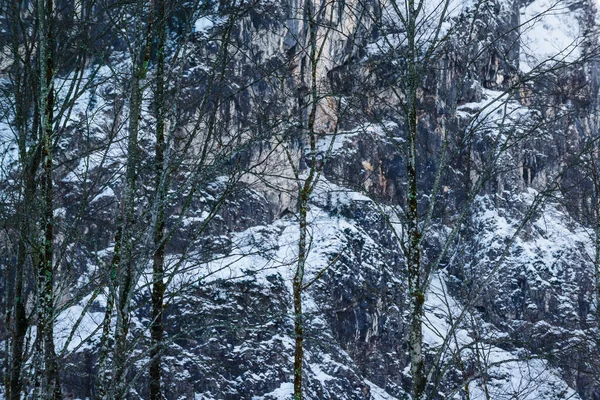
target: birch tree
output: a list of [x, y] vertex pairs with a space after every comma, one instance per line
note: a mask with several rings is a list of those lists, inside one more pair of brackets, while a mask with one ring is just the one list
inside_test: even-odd
[[164, 329], [162, 323], [163, 305], [165, 288], [164, 281], [165, 241], [164, 233], [165, 229], [166, 184], [165, 167], [165, 128], [166, 122], [165, 63], [166, 41], [167, 31], [166, 27], [169, 13], [164, 0], [157, 0], [156, 4], [157, 30], [157, 55], [155, 105], [156, 111], [155, 175], [155, 187], [157, 206], [156, 225], [154, 229], [153, 280], [152, 297], [152, 311], [151, 336], [150, 367], [149, 371], [150, 379], [150, 400], [162, 400], [161, 379], [161, 350]]
[[40, 356], [42, 368], [35, 375], [43, 380], [39, 386], [39, 398], [62, 399], [57, 359], [54, 344], [54, 331], [53, 327], [54, 313], [54, 253], [53, 249], [54, 233], [53, 178], [52, 142], [54, 138], [53, 120], [54, 116], [54, 51], [53, 46], [54, 26], [54, 6], [52, 0], [37, 0], [37, 13], [39, 37], [40, 82], [39, 107], [40, 112], [41, 146], [43, 173], [42, 178], [43, 214], [43, 241], [42, 252], [38, 267], [37, 279], [38, 315], [37, 338]]
[[[299, 234], [297, 258], [292, 283], [294, 334], [293, 399], [299, 400], [303, 399], [303, 376], [305, 325], [305, 317], [303, 309], [303, 298], [305, 291], [336, 263], [336, 258], [313, 277], [306, 278], [306, 262], [311, 246], [310, 223], [308, 219], [311, 197], [318, 183], [331, 152], [339, 127], [350, 108], [348, 104], [344, 104], [342, 94], [334, 91], [326, 81], [323, 72], [332, 67], [333, 60], [327, 58], [326, 51], [336, 39], [342, 38], [348, 41], [348, 47], [353, 53], [356, 38], [360, 28], [364, 10], [361, 4], [354, 8], [343, 2], [332, 1], [319, 3], [312, 0], [305, 0], [298, 13], [302, 18], [301, 32], [298, 36], [296, 46], [300, 49], [295, 56], [302, 67], [295, 77], [299, 86], [297, 104], [301, 141], [306, 140], [309, 145], [304, 149], [299, 149], [300, 155], [295, 157], [288, 145], [283, 145], [297, 188], [297, 213]], [[306, 162], [307, 166], [304, 171], [295, 161], [296, 157]], [[327, 149], [323, 152], [318, 146], [319, 140], [325, 141]], [[340, 26], [343, 14], [346, 19], [346, 26]]]
[[[307, 0], [304, 5], [303, 15], [308, 37], [308, 53], [310, 92], [310, 108], [308, 114], [307, 128], [311, 154], [311, 165], [307, 175], [299, 190], [299, 229], [298, 262], [293, 281], [294, 324], [295, 342], [293, 374], [294, 372], [294, 400], [301, 400], [303, 388], [302, 383], [302, 375], [304, 356], [304, 326], [302, 306], [302, 294], [304, 287], [304, 275], [308, 244], [307, 233], [307, 213], [309, 199], [317, 180], [316, 147], [317, 136], [315, 130], [315, 124], [316, 112], [319, 100], [317, 89], [317, 67], [320, 55], [316, 38], [318, 27], [315, 19], [316, 14], [313, 10], [312, 1]], [[299, 175], [296, 171], [296, 178], [299, 179]], [[300, 80], [305, 80], [303, 75]]]

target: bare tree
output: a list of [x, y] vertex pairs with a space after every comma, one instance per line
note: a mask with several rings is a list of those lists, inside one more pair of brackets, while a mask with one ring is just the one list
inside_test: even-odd
[[52, 0], [37, 0], [37, 14], [39, 38], [39, 50], [40, 74], [39, 83], [40, 136], [43, 172], [41, 189], [43, 200], [43, 242], [41, 255], [37, 269], [37, 298], [38, 316], [37, 337], [39, 357], [43, 366], [36, 376], [44, 380], [40, 383], [36, 383], [39, 398], [61, 399], [62, 397], [56, 353], [54, 345], [54, 331], [53, 327], [54, 313], [54, 252], [53, 248], [54, 236], [53, 177], [53, 162], [52, 151], [54, 135], [54, 71], [54, 51], [53, 47], [54, 27], [54, 6]]

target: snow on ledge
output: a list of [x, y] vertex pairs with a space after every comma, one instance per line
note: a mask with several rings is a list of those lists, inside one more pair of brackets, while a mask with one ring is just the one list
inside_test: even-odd
[[583, 37], [579, 19], [580, 10], [572, 11], [569, 7], [570, 0], [535, 0], [530, 5], [520, 8], [520, 29], [521, 33], [519, 63], [521, 71], [528, 73], [537, 66], [548, 61], [555, 62], [574, 62], [581, 54], [581, 46]]

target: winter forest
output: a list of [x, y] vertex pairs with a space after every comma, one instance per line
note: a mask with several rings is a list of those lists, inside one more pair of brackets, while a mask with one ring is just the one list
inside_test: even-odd
[[0, 399], [301, 400], [600, 400], [600, 0], [0, 0]]

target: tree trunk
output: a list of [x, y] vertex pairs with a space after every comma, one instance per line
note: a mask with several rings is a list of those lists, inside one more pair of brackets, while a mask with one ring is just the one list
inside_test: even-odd
[[40, 42], [40, 102], [42, 159], [43, 171], [42, 185], [43, 197], [43, 223], [44, 227], [42, 253], [39, 259], [37, 279], [38, 287], [38, 340], [42, 342], [44, 356], [42, 361], [45, 369], [42, 392], [46, 398], [62, 399], [58, 367], [53, 336], [54, 304], [53, 286], [54, 282], [53, 253], [54, 224], [53, 211], [53, 182], [52, 178], [53, 166], [52, 149], [53, 127], [54, 91], [53, 78], [54, 70], [53, 47], [53, 0], [38, 0], [38, 11]]
[[108, 394], [110, 373], [107, 364], [106, 366], [109, 353], [109, 348], [114, 345], [114, 337], [111, 333], [111, 323], [115, 300], [115, 293], [117, 286], [117, 281], [118, 267], [120, 263], [120, 248], [122, 232], [122, 226], [119, 222], [115, 236], [115, 242], [113, 254], [109, 268], [109, 273], [107, 285], [109, 289], [107, 294], [106, 307], [102, 327], [102, 334], [100, 343], [98, 375], [97, 386], [98, 398], [105, 399]]
[[158, 37], [156, 85], [156, 114], [157, 118], [156, 127], [155, 162], [156, 219], [154, 234], [153, 277], [152, 300], [151, 344], [149, 374], [150, 378], [149, 391], [151, 400], [162, 400], [161, 377], [161, 367], [163, 334], [163, 306], [165, 289], [164, 276], [165, 242], [165, 215], [166, 189], [165, 146], [165, 57], [166, 25], [165, 0], [157, 0], [156, 4], [157, 10], [156, 15], [157, 19]]
[[[310, 79], [311, 89], [310, 93], [311, 99], [310, 110], [307, 122], [307, 132], [310, 140], [311, 158], [311, 164], [309, 168], [309, 173], [303, 184], [299, 193], [299, 234], [298, 261], [295, 275], [293, 281], [295, 349], [294, 354], [294, 400], [301, 400], [303, 396], [302, 378], [304, 347], [303, 349], [304, 333], [304, 324], [302, 305], [302, 294], [304, 290], [304, 276], [307, 253], [307, 214], [310, 197], [317, 179], [316, 138], [315, 126], [316, 114], [319, 100], [317, 89], [317, 67], [319, 59], [317, 48], [317, 25], [314, 19], [311, 1], [307, 0], [304, 6], [305, 22], [308, 26], [310, 53]], [[302, 81], [305, 76], [301, 76]]]
[[591, 152], [591, 165], [592, 181], [594, 193], [594, 198], [593, 202], [594, 206], [593, 213], [594, 213], [595, 227], [594, 233], [595, 239], [594, 269], [596, 303], [596, 320], [599, 330], [600, 328], [600, 177], [598, 173], [596, 148], [593, 148]]
[[[139, 160], [138, 138], [142, 104], [142, 92], [141, 83], [145, 79], [149, 62], [153, 16], [151, 11], [147, 28], [147, 34], [138, 40], [139, 46], [135, 46], [134, 51], [139, 51], [133, 65], [130, 99], [126, 171], [124, 195], [122, 202], [123, 208], [122, 231], [120, 249], [120, 260], [118, 272], [118, 286], [116, 304], [116, 320], [113, 365], [112, 388], [109, 394], [109, 398], [121, 399], [125, 396], [127, 368], [128, 349], [127, 336], [129, 332], [131, 299], [135, 285], [134, 279], [135, 275], [133, 255], [134, 240], [136, 233], [134, 228], [135, 224], [135, 198]], [[137, 27], [141, 29], [141, 17], [144, 7], [144, 1], [139, 0], [137, 4]]]
[[12, 308], [7, 302], [6, 324], [11, 336], [10, 358], [6, 375], [6, 398], [12, 400], [21, 399], [22, 386], [21, 375], [23, 370], [25, 337], [29, 326], [25, 306], [25, 277], [30, 248], [29, 244], [33, 239], [32, 234], [33, 228], [31, 222], [35, 213], [35, 199], [37, 187], [36, 176], [41, 160], [41, 147], [33, 146], [31, 150], [27, 149], [28, 135], [35, 139], [39, 131], [39, 107], [37, 103], [33, 104], [33, 126], [28, 125], [28, 116], [31, 105], [32, 75], [32, 68], [33, 60], [28, 52], [24, 57], [19, 57], [21, 45], [20, 38], [22, 34], [20, 30], [21, 6], [17, 3], [10, 3], [8, 10], [12, 22], [11, 25], [13, 63], [15, 112], [15, 121], [18, 138], [19, 157], [23, 172], [22, 184], [23, 192], [23, 199], [18, 208], [19, 223], [18, 230], [17, 260], [14, 270], [14, 287], [7, 300], [13, 299]]
[[306, 256], [307, 236], [307, 221], [308, 189], [306, 184], [300, 194], [299, 227], [300, 231], [298, 261], [296, 272], [293, 281], [294, 320], [295, 343], [294, 362], [294, 400], [302, 400], [302, 382], [303, 352], [303, 322], [302, 303], [303, 281]]
[[21, 240], [18, 246], [18, 256], [15, 281], [13, 321], [14, 325], [12, 333], [12, 347], [11, 352], [10, 375], [9, 391], [6, 398], [13, 400], [19, 400], [21, 397], [21, 373], [23, 365], [23, 349], [25, 336], [29, 325], [27, 320], [24, 302], [23, 283], [24, 268], [26, 255], [25, 243]]
[[595, 274], [595, 281], [596, 303], [596, 318], [599, 331], [600, 329], [600, 227], [597, 218], [595, 233], [595, 256], [594, 260]]
[[36, 189], [35, 174], [39, 166], [40, 160], [40, 151], [35, 151], [31, 156], [30, 163], [25, 165], [23, 183], [25, 188], [21, 213], [20, 239], [18, 245], [17, 263], [15, 270], [15, 279], [13, 317], [12, 341], [9, 391], [7, 394], [7, 398], [14, 400], [20, 399], [22, 390], [21, 379], [21, 375], [23, 364], [23, 351], [25, 338], [29, 324], [26, 314], [25, 304], [24, 281], [25, 267], [27, 260], [27, 242], [31, 236], [31, 228], [28, 216], [32, 209]]
[[411, 374], [413, 379], [411, 393], [414, 400], [420, 399], [424, 392], [426, 380], [422, 349], [422, 325], [424, 298], [423, 286], [421, 280], [420, 241], [420, 236], [418, 216], [416, 152], [416, 110], [414, 106], [409, 112], [409, 128], [407, 144], [408, 151], [407, 174], [408, 183], [407, 198], [407, 213], [408, 235], [407, 258], [408, 280], [410, 300], [409, 347], [411, 365]]
[[407, 196], [406, 201], [407, 217], [407, 262], [410, 303], [409, 346], [411, 365], [412, 384], [411, 393], [413, 400], [421, 400], [426, 384], [426, 379], [422, 348], [422, 325], [424, 298], [423, 283], [421, 282], [420, 235], [418, 209], [418, 189], [417, 182], [418, 178], [417, 161], [417, 130], [418, 126], [417, 117], [417, 92], [419, 84], [419, 72], [417, 68], [416, 25], [417, 12], [415, 8], [414, 0], [410, 0], [409, 5], [407, 22], [408, 62], [408, 85], [406, 105], [406, 115], [407, 137], [406, 145], [407, 169]]

